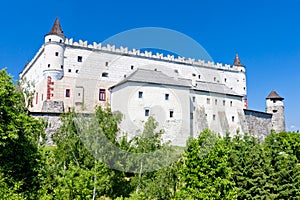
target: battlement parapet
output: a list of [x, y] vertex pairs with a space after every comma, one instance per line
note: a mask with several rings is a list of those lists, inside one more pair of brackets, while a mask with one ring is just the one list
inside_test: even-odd
[[78, 42], [74, 42], [72, 38], [68, 39], [68, 37], [65, 41], [65, 44], [70, 46], [79, 47], [104, 51], [121, 54], [124, 55], [135, 56], [139, 57], [148, 58], [165, 61], [190, 65], [194, 65], [196, 66], [213, 68], [239, 72], [242, 71], [236, 66], [232, 66], [228, 64], [216, 63], [199, 59], [200, 60], [196, 60], [193, 58], [188, 58], [182, 57], [180, 56], [176, 57], [173, 55], [168, 55], [170, 54], [165, 55], [162, 53], [157, 53], [153, 54], [153, 52], [149, 51], [141, 51], [137, 49], [135, 49], [129, 50], [128, 47], [122, 47], [124, 46], [117, 47], [114, 45], [109, 44], [105, 45], [105, 46], [100, 43], [93, 42], [93, 44], [88, 44], [88, 41], [79, 40]]

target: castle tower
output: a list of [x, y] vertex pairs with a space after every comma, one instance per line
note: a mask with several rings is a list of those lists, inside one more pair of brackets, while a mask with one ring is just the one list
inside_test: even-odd
[[243, 96], [244, 108], [244, 109], [248, 109], [247, 91], [246, 82], [246, 72], [245, 74], [246, 70], [245, 67], [240, 60], [239, 56], [237, 53], [234, 60], [233, 66], [237, 67], [238, 71], [242, 73], [243, 73], [243, 79], [241, 84], [240, 85], [241, 88], [239, 90]]
[[281, 132], [285, 131], [285, 125], [284, 108], [284, 104], [283, 102], [284, 98], [280, 97], [277, 93], [277, 92], [273, 90], [268, 96], [266, 99], [266, 112], [272, 114], [272, 129], [273, 129], [277, 132]]
[[44, 68], [43, 72], [43, 76], [48, 79], [50, 76], [52, 81], [56, 81], [61, 79], [64, 75], [64, 57], [65, 45], [64, 43], [66, 38], [61, 28], [58, 18], [57, 17], [52, 28], [50, 32], [46, 35], [45, 34], [44, 51], [44, 56], [45, 60], [43, 68]]

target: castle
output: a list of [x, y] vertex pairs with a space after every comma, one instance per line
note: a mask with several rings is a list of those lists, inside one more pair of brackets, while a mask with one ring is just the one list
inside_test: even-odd
[[59, 125], [58, 118], [60, 114], [74, 108], [76, 112], [93, 113], [96, 105], [104, 106], [108, 103], [113, 111], [120, 111], [123, 115], [123, 119], [120, 125], [121, 130], [127, 132], [130, 137], [137, 133], [149, 116], [153, 116], [159, 123], [161, 128], [165, 129], [164, 140], [170, 140], [175, 145], [184, 146], [188, 137], [197, 137], [200, 132], [207, 128], [224, 135], [228, 131], [233, 134], [237, 132], [247, 132], [252, 133], [263, 139], [273, 129], [278, 132], [285, 130], [284, 109], [283, 99], [273, 90], [266, 99], [266, 112], [249, 110], [247, 102], [246, 70], [237, 54], [232, 65], [223, 64], [188, 58], [178, 57], [138, 50], [99, 44], [95, 42], [91, 45], [86, 41], [75, 42], [71, 39], [66, 38], [61, 28], [59, 20], [57, 18], [51, 30], [44, 38], [44, 43], [30, 62], [26, 64], [19, 77], [34, 82], [34, 91], [33, 106], [29, 109], [32, 115], [43, 117], [50, 122], [48, 132], [54, 131]]

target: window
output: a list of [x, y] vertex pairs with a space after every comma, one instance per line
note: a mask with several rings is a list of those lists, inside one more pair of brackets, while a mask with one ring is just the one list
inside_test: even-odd
[[233, 103], [234, 102], [230, 101], [230, 105], [232, 108]]
[[233, 115], [232, 117], [232, 122], [236, 121], [235, 120], [235, 117]]
[[276, 103], [276, 100], [273, 100], [273, 103]]
[[51, 42], [51, 39], [49, 39], [49, 42]]
[[145, 109], [145, 116], [149, 116], [150, 112], [150, 110], [149, 109]]
[[273, 113], [277, 113], [277, 110], [273, 110]]
[[82, 56], [78, 56], [77, 62], [78, 60], [78, 62], [82, 62]]
[[170, 110], [169, 114], [170, 118], [173, 118], [174, 116], [174, 111], [172, 110]]
[[74, 72], [78, 73], [80, 71], [78, 69]]
[[197, 75], [194, 73], [191, 75], [194, 77]]
[[41, 100], [43, 101], [43, 93], [41, 96]]
[[78, 92], [78, 96], [81, 96], [80, 92], [79, 94]]
[[133, 64], [132, 66], [131, 64], [131, 70], [135, 69], [134, 68]]
[[68, 69], [68, 72], [71, 72], [71, 69]]
[[176, 68], [174, 71], [175, 73], [179, 73], [179, 72]]
[[106, 99], [106, 90], [104, 89], [99, 89], [99, 100], [101, 101], [105, 101]]
[[66, 89], [66, 95], [64, 96], [69, 97], [70, 97], [70, 89]]
[[192, 98], [193, 103], [194, 101], [195, 103], [195, 99], [196, 99], [194, 95]]
[[62, 40], [60, 40], [60, 43], [62, 43]]
[[59, 52], [55, 52], [55, 56], [58, 56], [59, 54]]
[[227, 105], [226, 104], [226, 101], [224, 99], [223, 101], [223, 106]]
[[245, 86], [244, 89], [243, 87], [244, 91], [246, 90]]
[[217, 115], [213, 114], [213, 120], [216, 120], [216, 116]]
[[217, 99], [215, 99], [215, 105], [217, 105]]
[[210, 104], [210, 98], [207, 98], [207, 104]]
[[48, 68], [50, 68], [50, 64], [48, 64]]
[[227, 81], [226, 77], [224, 80], [225, 84]]
[[110, 75], [106, 72], [103, 72], [102, 75], [102, 77], [108, 77]]
[[169, 94], [167, 92], [165, 95], [165, 100], [169, 100]]
[[105, 66], [108, 66], [108, 62], [105, 62]]
[[38, 104], [38, 93], [36, 93], [36, 104]]
[[216, 81], [216, 77], [214, 77], [214, 81]]
[[143, 93], [144, 92], [140, 91], [138, 93], [138, 98], [142, 98], [143, 97]]
[[201, 77], [201, 75], [198, 75], [198, 79], [202, 78]]
[[63, 69], [63, 65], [61, 65], [61, 69]]

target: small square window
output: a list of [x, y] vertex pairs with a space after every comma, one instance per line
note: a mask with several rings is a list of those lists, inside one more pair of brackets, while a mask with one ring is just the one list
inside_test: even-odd
[[169, 94], [167, 92], [165, 95], [165, 100], [169, 100]]
[[68, 72], [71, 72], [71, 69], [68, 69]]
[[143, 93], [144, 92], [140, 91], [138, 93], [138, 98], [142, 98], [143, 97]]
[[64, 96], [69, 97], [70, 97], [70, 89], [66, 89], [66, 95]]
[[102, 101], [106, 101], [106, 90], [104, 89], [99, 89], [99, 100]]
[[145, 109], [145, 116], [149, 116], [150, 114], [150, 110], [149, 109]]
[[172, 109], [169, 113], [170, 118], [173, 118], [174, 116], [174, 111]]
[[78, 56], [77, 62], [78, 60], [78, 62], [82, 62], [82, 56]]
[[58, 56], [59, 54], [59, 52], [55, 52], [55, 56]]

